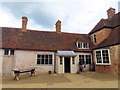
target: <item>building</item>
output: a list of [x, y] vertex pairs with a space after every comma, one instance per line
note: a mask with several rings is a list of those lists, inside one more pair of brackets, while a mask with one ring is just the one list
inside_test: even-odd
[[12, 74], [12, 69], [20, 69], [32, 67], [36, 67], [37, 68], [36, 73], [47, 73], [50, 71], [57, 73], [76, 73], [79, 69], [79, 63], [85, 65], [85, 69], [86, 71], [93, 70], [91, 67], [92, 65], [95, 66], [95, 70], [96, 72], [105, 73], [114, 73], [118, 72], [118, 50], [120, 46], [120, 40], [118, 36], [119, 33], [120, 35], [120, 23], [119, 21], [120, 13], [115, 14], [115, 9], [111, 8], [107, 11], [108, 17], [107, 19], [101, 19], [98, 23], [89, 34], [84, 34], [66, 33], [61, 31], [61, 22], [59, 19], [56, 23], [56, 32], [44, 31], [31, 30], [27, 29], [27, 21], [28, 21], [27, 17], [23, 16], [22, 19], [22, 28], [16, 28], [2, 27], [2, 31], [0, 33], [1, 37], [2, 35], [2, 40], [0, 52], [1, 52], [0, 57], [2, 58], [1, 65], [2, 63], [2, 68], [1, 72], [3, 75], [6, 74]]

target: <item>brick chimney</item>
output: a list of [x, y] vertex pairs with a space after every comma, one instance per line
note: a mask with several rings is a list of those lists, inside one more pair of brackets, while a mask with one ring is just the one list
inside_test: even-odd
[[55, 25], [56, 25], [56, 32], [59, 33], [61, 32], [61, 22], [62, 21], [58, 20]]
[[111, 19], [115, 14], [115, 9], [110, 7], [107, 11], [108, 19]]
[[22, 31], [25, 32], [26, 32], [27, 24], [28, 18], [25, 16], [23, 16], [22, 19]]

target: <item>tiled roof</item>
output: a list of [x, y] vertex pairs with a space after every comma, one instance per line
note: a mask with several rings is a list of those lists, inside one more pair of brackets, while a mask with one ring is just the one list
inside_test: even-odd
[[87, 42], [91, 43], [90, 44], [90, 48], [94, 47], [93, 46], [93, 44], [90, 39], [88, 35], [86, 34], [80, 34], [66, 33], [62, 32], [60, 33], [44, 31], [27, 30], [27, 32], [23, 32], [22, 33], [21, 28], [14, 28], [2, 27], [2, 47], [0, 48], [9, 48], [13, 49], [28, 50], [33, 50], [48, 51], [65, 50], [82, 51], [91, 51], [91, 49], [78, 49], [76, 46], [76, 41], [79, 37], [82, 41]]
[[93, 33], [98, 31], [104, 28], [114, 28], [120, 25], [120, 19], [119, 21], [120, 17], [120, 12], [116, 14], [110, 19], [101, 19], [97, 24], [92, 30], [92, 31], [89, 32], [89, 34], [93, 34]]
[[120, 26], [119, 26], [115, 28], [111, 31], [111, 32], [108, 38], [103, 41], [95, 47], [93, 48], [96, 49], [106, 47], [120, 44]]

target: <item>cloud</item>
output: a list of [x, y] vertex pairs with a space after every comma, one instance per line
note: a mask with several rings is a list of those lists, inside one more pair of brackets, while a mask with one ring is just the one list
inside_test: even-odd
[[[8, 17], [6, 18], [7, 24], [4, 20], [4, 25], [10, 25], [9, 23], [10, 23], [11, 19], [13, 19], [11, 23], [12, 24], [19, 24], [14, 26], [20, 26], [21, 24], [21, 17], [24, 15], [28, 17], [29, 19], [28, 29], [29, 28], [33, 29], [46, 30], [50, 30], [55, 31], [55, 23], [58, 19], [62, 21], [62, 31], [66, 32], [79, 33], [87, 33], [91, 31], [92, 29], [97, 23], [101, 18], [107, 18], [106, 10], [110, 7], [113, 7], [117, 9], [117, 6], [118, 0], [101, 0], [95, 1], [97, 0], [70, 0], [69, 2], [66, 0], [67, 1], [46, 0], [45, 1], [37, 2], [4, 2], [2, 3], [3, 11], [0, 13], [4, 14], [3, 17]], [[8, 20], [9, 22], [8, 24]]]

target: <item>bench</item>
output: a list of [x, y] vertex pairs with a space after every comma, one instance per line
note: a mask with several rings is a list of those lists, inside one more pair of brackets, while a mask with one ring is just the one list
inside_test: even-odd
[[27, 69], [15, 69], [11, 70], [13, 71], [15, 76], [14, 79], [15, 80], [19, 80], [19, 77], [21, 73], [25, 73], [30, 72], [32, 77], [34, 75], [35, 77], [35, 69], [37, 68], [29, 68]]

